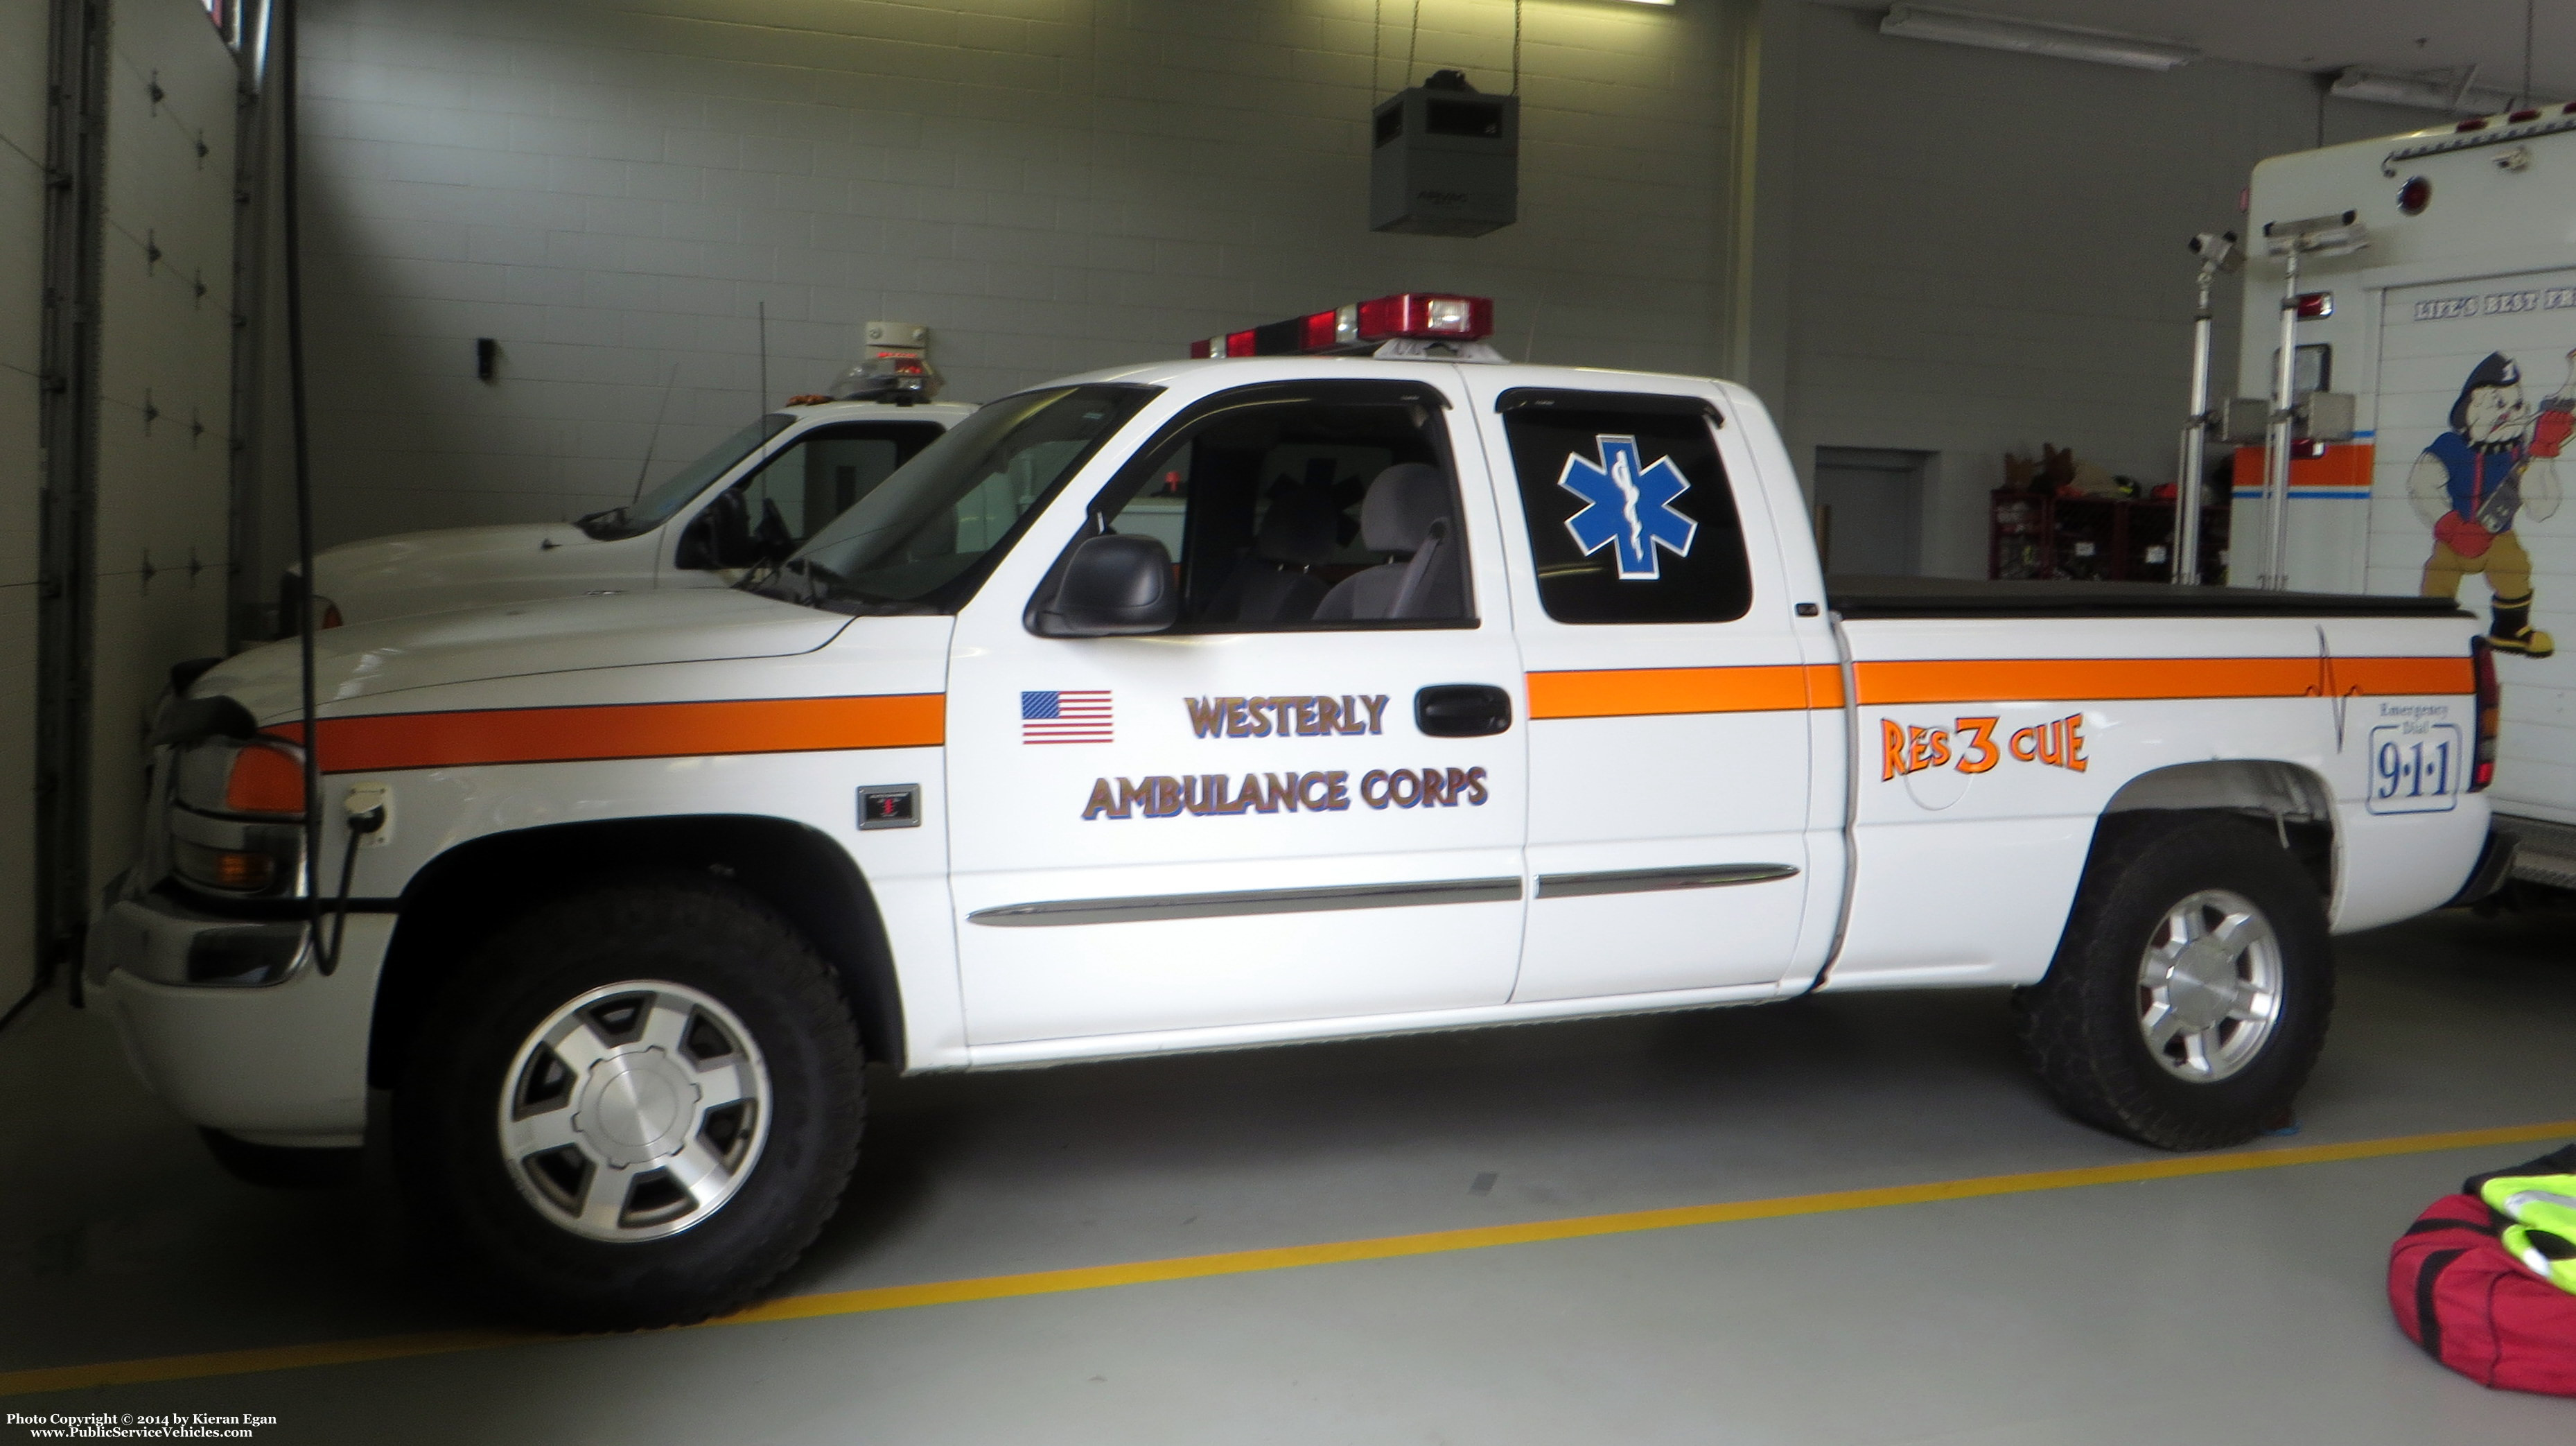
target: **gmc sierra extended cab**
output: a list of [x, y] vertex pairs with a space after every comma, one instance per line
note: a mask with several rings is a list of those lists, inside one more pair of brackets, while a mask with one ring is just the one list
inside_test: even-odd
[[293, 642], [229, 658], [178, 690], [153, 737], [150, 840], [94, 925], [85, 976], [158, 1093], [240, 1151], [348, 1147], [381, 1130], [418, 1228], [511, 1311], [565, 1328], [685, 1321], [743, 1303], [806, 1249], [846, 1188], [861, 1128], [863, 1060], [918, 1073], [1781, 1000], [1807, 992], [2008, 985], [2038, 1078], [2081, 1119], [2171, 1149], [2239, 1142], [2279, 1119], [2320, 1051], [2332, 998], [2330, 937], [2442, 906], [2484, 870], [2495, 701], [2471, 619], [2445, 600], [2058, 584], [1829, 583], [1819, 572], [1795, 475], [1762, 406], [1740, 386], [1680, 376], [1481, 363], [1457, 317], [1405, 297], [1374, 356], [1253, 354], [1101, 371], [1004, 397], [965, 418], [779, 564], [732, 588], [547, 600], [340, 628], [319, 635], [318, 738], [307, 734]]

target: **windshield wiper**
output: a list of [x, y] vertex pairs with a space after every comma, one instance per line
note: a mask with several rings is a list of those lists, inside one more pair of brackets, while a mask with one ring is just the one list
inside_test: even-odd
[[799, 605], [820, 607], [855, 615], [883, 611], [891, 599], [876, 598], [855, 586], [847, 577], [810, 558], [791, 558], [769, 573], [747, 578], [739, 586], [749, 591]]

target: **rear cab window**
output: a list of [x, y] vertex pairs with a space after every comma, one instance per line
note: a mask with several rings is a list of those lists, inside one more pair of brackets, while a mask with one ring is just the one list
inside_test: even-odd
[[1522, 509], [1538, 599], [1551, 620], [1567, 624], [1716, 623], [1742, 619], [1752, 604], [1753, 584], [1740, 517], [1716, 442], [1716, 413], [1699, 397], [1519, 387], [1497, 398]]

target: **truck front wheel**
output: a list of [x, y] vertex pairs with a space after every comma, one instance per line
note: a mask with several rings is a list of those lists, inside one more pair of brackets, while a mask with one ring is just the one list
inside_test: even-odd
[[861, 1123], [861, 1060], [855, 1030], [830, 970], [793, 928], [754, 898], [703, 876], [676, 875], [601, 885], [536, 909], [493, 935], [441, 991], [412, 1046], [395, 1101], [395, 1149], [407, 1216], [424, 1243], [510, 1313], [552, 1328], [611, 1331], [682, 1323], [736, 1307], [787, 1268], [811, 1243], [836, 1206], [853, 1164]]
[[2102, 1128], [2166, 1149], [2202, 1149], [2238, 1143], [2285, 1119], [2322, 1048], [2332, 1004], [2332, 964], [2327, 922], [2315, 884], [2268, 829], [2235, 818], [2151, 813], [2106, 818], [2057, 956], [2045, 980], [2015, 994], [2015, 1015], [2024, 1047], [2044, 1084], [2068, 1112]]

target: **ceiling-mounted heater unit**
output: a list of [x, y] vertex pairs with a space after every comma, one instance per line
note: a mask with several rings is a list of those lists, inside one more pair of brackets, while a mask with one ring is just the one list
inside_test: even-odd
[[1374, 111], [1369, 224], [1378, 232], [1476, 237], [1515, 222], [1517, 207], [1518, 96], [1477, 93], [1460, 70], [1443, 70], [1380, 103]]

